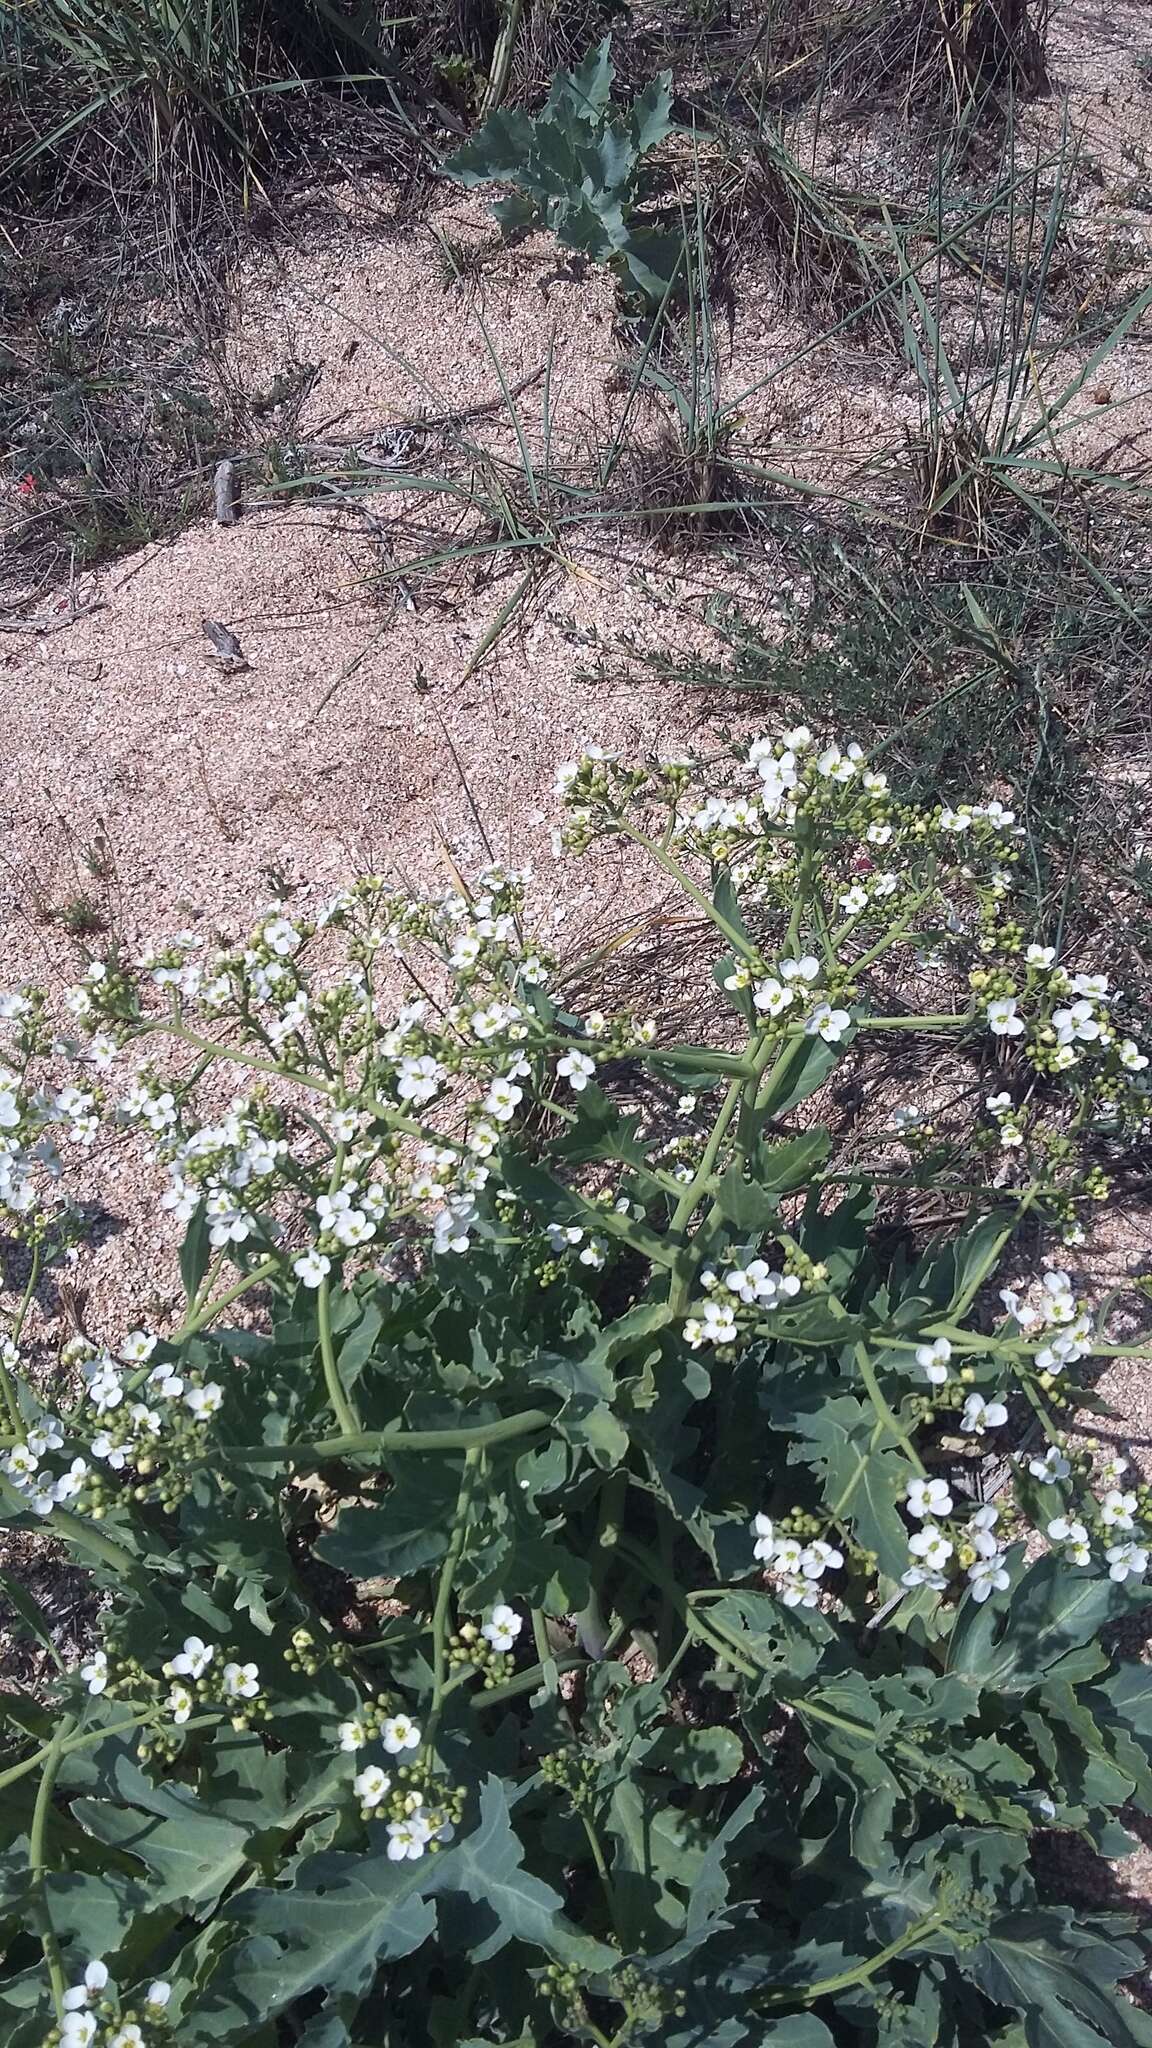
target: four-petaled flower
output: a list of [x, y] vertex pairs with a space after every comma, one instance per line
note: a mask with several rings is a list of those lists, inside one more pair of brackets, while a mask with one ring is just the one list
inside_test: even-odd
[[953, 1498], [945, 1481], [939, 1478], [933, 1479], [917, 1477], [909, 1481], [906, 1496], [906, 1505], [910, 1514], [918, 1519], [923, 1520], [950, 1513], [954, 1505]]
[[522, 1618], [509, 1605], [497, 1604], [482, 1627], [481, 1634], [497, 1651], [506, 1652], [511, 1651], [523, 1626]]
[[406, 1750], [418, 1747], [422, 1739], [420, 1727], [408, 1717], [401, 1714], [386, 1719], [381, 1725], [380, 1734], [381, 1744], [387, 1753], [397, 1755]]
[[572, 1049], [557, 1062], [557, 1073], [559, 1077], [566, 1079], [574, 1092], [582, 1092], [595, 1072], [595, 1062], [590, 1057], [576, 1049]]

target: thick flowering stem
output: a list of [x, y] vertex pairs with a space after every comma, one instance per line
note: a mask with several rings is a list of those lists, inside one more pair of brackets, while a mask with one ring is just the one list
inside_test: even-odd
[[[856, 1346], [855, 1354], [860, 1374], [878, 1417], [884, 1428], [901, 1447], [917, 1475], [923, 1477], [925, 1468], [908, 1434], [890, 1406], [880, 1386], [872, 1365], [867, 1344], [862, 1342]], [[845, 1504], [842, 1500], [836, 1511], [838, 1517]]]
[[463, 1556], [466, 1543], [473, 1486], [483, 1453], [479, 1447], [472, 1445], [466, 1455], [450, 1542], [441, 1568], [432, 1620], [432, 1646], [433, 1692], [431, 1706], [424, 1731], [425, 1748], [431, 1755], [448, 1679], [447, 1640], [455, 1573]]
[[[29, 1308], [34, 1297], [41, 1269], [42, 1247], [37, 1243], [33, 1248], [30, 1271], [21, 1302], [12, 1327], [11, 1338], [14, 1345], [19, 1343]], [[0, 1389], [18, 1440], [26, 1441], [26, 1431], [14, 1383], [6, 1365], [0, 1357]]]
[[319, 1464], [339, 1460], [374, 1456], [386, 1461], [396, 1454], [481, 1449], [539, 1434], [551, 1426], [554, 1419], [552, 1410], [533, 1409], [486, 1424], [454, 1430], [405, 1430], [399, 1423], [381, 1431], [353, 1433], [325, 1439], [273, 1445], [212, 1446], [190, 1462], [219, 1464], [222, 1458], [247, 1463]]
[[72, 1545], [87, 1549], [95, 1560], [121, 1576], [132, 1574], [138, 1569], [138, 1561], [132, 1553], [86, 1519], [61, 1506], [52, 1509], [51, 1520], [52, 1529]]
[[73, 1717], [66, 1717], [59, 1724], [45, 1757], [35, 1802], [30, 1832], [29, 1869], [35, 1896], [35, 1909], [57, 2017], [62, 2020], [64, 2009], [65, 1979], [58, 1941], [52, 1922], [44, 1886], [47, 1863], [47, 1831], [56, 1779], [65, 1754], [65, 1744], [75, 1725]]
[[[154, 1718], [156, 1710], [154, 1706], [149, 1706], [119, 1720], [91, 1729], [69, 1735], [59, 1743], [59, 1753], [62, 1758], [87, 1748], [97, 1747], [118, 1736], [139, 1728]], [[37, 1770], [51, 1754], [54, 1744], [50, 1741], [30, 1756], [0, 1772], [0, 1792]], [[219, 1713], [195, 1716], [184, 1725], [189, 1732], [218, 1724], [221, 1718]]]
[[739, 958], [749, 960], [756, 958], [756, 950], [745, 934], [729, 921], [679, 863], [656, 841], [626, 820], [621, 814], [615, 818], [616, 829], [647, 851], [668, 876], [697, 906], [703, 915], [721, 934]]
[[921, 1943], [926, 1936], [944, 1925], [943, 1915], [937, 1910], [915, 1923], [899, 1937], [864, 1962], [836, 1974], [807, 1985], [781, 1986], [757, 1997], [754, 2003], [774, 2009], [784, 2005], [811, 2006], [819, 2000], [861, 1983], [866, 1983], [889, 1963]]
[[[339, 1426], [345, 1434], [356, 1434], [361, 1428], [359, 1417], [342, 1384], [335, 1352], [331, 1321], [331, 1303], [330, 1280], [325, 1273], [317, 1291], [317, 1316], [321, 1361], [327, 1395]], [[345, 1145], [339, 1143], [333, 1161], [328, 1193], [330, 1199], [335, 1197], [343, 1181], [345, 1161]]]
[[322, 1369], [329, 1402], [342, 1431], [349, 1436], [355, 1436], [360, 1430], [359, 1417], [348, 1399], [340, 1379], [333, 1338], [331, 1322], [330, 1284], [326, 1275], [321, 1281], [317, 1293], [317, 1315]]

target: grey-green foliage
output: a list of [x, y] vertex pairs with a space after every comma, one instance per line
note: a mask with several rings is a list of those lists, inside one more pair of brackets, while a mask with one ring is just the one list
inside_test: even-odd
[[610, 90], [615, 76], [607, 37], [571, 72], [557, 72], [543, 111], [534, 118], [518, 110], [498, 110], [475, 137], [444, 165], [448, 175], [469, 187], [503, 181], [517, 188], [514, 195], [497, 202], [492, 211], [506, 232], [545, 225], [564, 247], [614, 268], [647, 300], [660, 301], [669, 286], [683, 241], [678, 236], [638, 225], [636, 212], [638, 174], [642, 158], [672, 131], [670, 73], [660, 73], [626, 109], [612, 111]]

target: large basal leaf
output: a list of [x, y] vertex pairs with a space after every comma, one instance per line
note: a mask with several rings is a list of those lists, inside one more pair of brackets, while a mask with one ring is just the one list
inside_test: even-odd
[[[425, 1896], [441, 1860], [430, 1856], [415, 1862], [390, 1862], [384, 1854], [357, 1855], [331, 1851], [304, 1860], [290, 1888], [241, 1891], [223, 1904], [222, 1916], [268, 1938], [245, 1957], [242, 1975], [237, 1975], [236, 1989], [257, 2012], [276, 2014], [316, 1987], [354, 2003], [366, 1995], [381, 1964], [409, 1954], [435, 1931], [435, 1913]], [[231, 1951], [213, 1988], [223, 1994], [230, 1988], [233, 1965]]]
[[1114, 1582], [1068, 1564], [1054, 1553], [1047, 1553], [1019, 1577], [1006, 1601], [965, 1602], [948, 1647], [947, 1668], [972, 1684], [999, 1693], [1022, 1694], [1032, 1691], [1051, 1672], [1069, 1680], [1093, 1676], [1107, 1664], [1096, 1640], [1104, 1626], [1143, 1601], [1144, 1589]]
[[[469, 1902], [471, 1913], [466, 1937], [469, 1955], [478, 1963], [486, 1961], [515, 1939], [575, 1966], [593, 1970], [613, 1967], [617, 1952], [575, 1928], [563, 1912], [564, 1901], [550, 1886], [523, 1869], [523, 1846], [512, 1828], [503, 1781], [490, 1775], [480, 1790], [478, 1825], [449, 1850], [410, 1868], [426, 1869], [425, 1892], [452, 1893]], [[461, 1934], [462, 1916], [457, 1908], [453, 1915], [456, 1934]]]
[[328, 1564], [356, 1579], [405, 1577], [438, 1562], [445, 1553], [459, 1493], [459, 1472], [444, 1458], [396, 1459], [392, 1486], [371, 1506], [349, 1506], [340, 1511], [333, 1526], [316, 1543], [316, 1554]]
[[203, 1909], [212, 1906], [244, 1867], [250, 1829], [210, 1812], [192, 1788], [182, 1784], [154, 1785], [127, 1757], [120, 1757], [113, 1772], [118, 1803], [87, 1799], [77, 1800], [72, 1811], [96, 1838], [139, 1859], [150, 1875], [150, 1901], [158, 1906], [180, 1903]]
[[995, 1922], [982, 1943], [964, 1958], [966, 1969], [991, 2000], [1022, 2013], [1028, 2048], [1145, 2048], [1152, 2042], [1152, 2019], [1113, 1991], [1111, 1986], [1140, 1967], [1140, 1953], [1132, 1944], [1107, 1941], [1076, 1929], [1070, 1912], [1050, 1909], [1017, 1913]]

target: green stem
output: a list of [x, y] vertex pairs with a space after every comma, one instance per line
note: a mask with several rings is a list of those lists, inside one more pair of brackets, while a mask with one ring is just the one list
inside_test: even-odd
[[66, 1986], [58, 1941], [52, 1923], [44, 1883], [47, 1866], [47, 1829], [56, 1779], [65, 1754], [65, 1744], [75, 1725], [73, 1717], [66, 1717], [59, 1724], [47, 1751], [35, 1801], [30, 1833], [29, 1864], [30, 1876], [36, 1898], [36, 1910], [45, 1960], [48, 1968], [57, 2020], [63, 2019], [63, 2002]]
[[863, 1963], [808, 1985], [781, 1986], [755, 1999], [756, 2004], [765, 2004], [772, 2008], [783, 2005], [811, 2006], [820, 1999], [868, 1981], [889, 1963], [921, 1942], [925, 1935], [940, 1927], [944, 1922], [938, 1910], [918, 1921], [901, 1936]]
[[[114, 1737], [140, 1727], [154, 1716], [156, 1707], [150, 1706], [125, 1718], [70, 1737], [59, 1744], [61, 1758], [87, 1748], [96, 1747]], [[37, 1770], [50, 1754], [54, 1744], [48, 1743], [27, 1758], [0, 1773], [0, 1792]], [[183, 1725], [189, 1730], [216, 1725], [223, 1717], [218, 1713], [195, 1717]]]
[[325, 1275], [317, 1291], [317, 1312], [321, 1359], [326, 1391], [337, 1422], [345, 1436], [356, 1436], [360, 1430], [360, 1421], [344, 1390], [339, 1374], [332, 1333], [329, 1280]]
[[926, 1469], [907, 1433], [887, 1402], [872, 1366], [867, 1344], [861, 1343], [856, 1346], [855, 1354], [860, 1373], [877, 1415], [888, 1431], [901, 1446], [917, 1474], [923, 1478]]
[[222, 1312], [248, 1291], [270, 1279], [283, 1269], [283, 1258], [272, 1257], [242, 1274], [225, 1292], [197, 1308], [167, 1341], [174, 1346], [179, 1346], [212, 1322]]
[[455, 1573], [463, 1556], [468, 1534], [468, 1518], [475, 1475], [483, 1453], [478, 1446], [473, 1445], [466, 1454], [450, 1542], [441, 1568], [432, 1620], [433, 1698], [424, 1731], [424, 1747], [431, 1753], [445, 1695], [448, 1676], [447, 1639]]
[[63, 1507], [53, 1507], [50, 1519], [50, 1532], [59, 1534], [70, 1543], [88, 1549], [96, 1560], [123, 1577], [138, 1570], [139, 1560], [128, 1550], [84, 1518]]
[[743, 932], [729, 922], [705, 893], [697, 885], [685, 869], [669, 855], [661, 845], [619, 815], [616, 820], [617, 830], [647, 851], [668, 876], [697, 906], [705, 917], [723, 936], [740, 959], [755, 960], [758, 952]]
[[239, 1446], [212, 1445], [190, 1463], [219, 1462], [231, 1459], [248, 1463], [318, 1463], [365, 1456], [389, 1457], [398, 1453], [481, 1449], [541, 1433], [555, 1421], [552, 1411], [533, 1409], [470, 1429], [406, 1430], [397, 1424], [379, 1431], [342, 1435], [316, 1441], [276, 1445], [258, 1444]]
[[[37, 1243], [33, 1249], [30, 1275], [11, 1332], [11, 1341], [18, 1346], [29, 1308], [35, 1293], [42, 1262], [42, 1247]], [[7, 1368], [0, 1357], [0, 1385], [13, 1427], [20, 1442], [26, 1441], [26, 1431], [17, 1396], [15, 1385]]]
[[589, 1814], [581, 1808], [580, 1815], [596, 1869], [604, 1894], [614, 1932], [619, 1936], [620, 1930], [615, 1893], [607, 1863], [597, 1829]]

